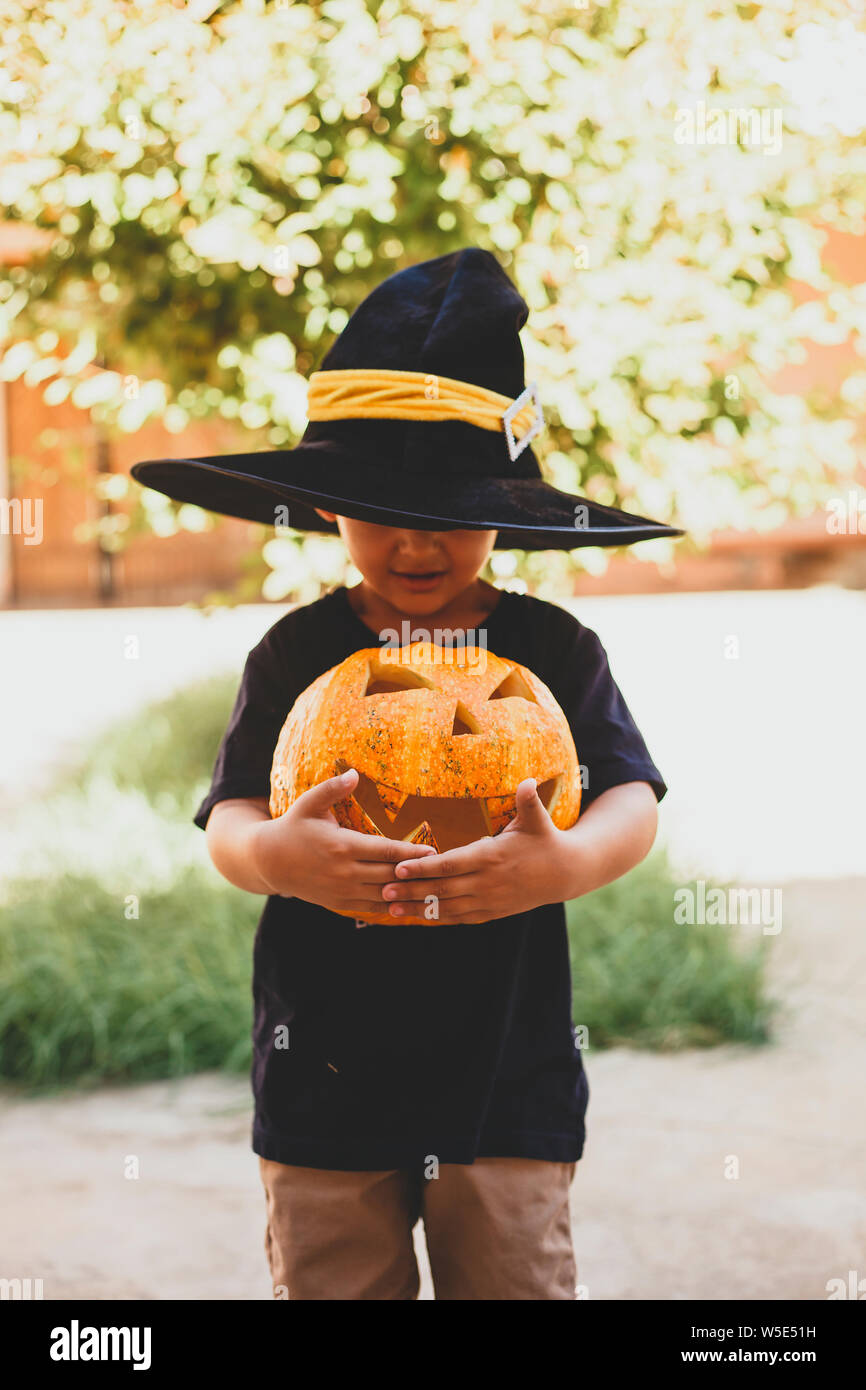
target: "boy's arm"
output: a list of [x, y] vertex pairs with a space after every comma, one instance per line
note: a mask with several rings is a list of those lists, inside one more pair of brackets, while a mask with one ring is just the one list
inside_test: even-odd
[[593, 891], [621, 877], [644, 859], [652, 847], [657, 832], [658, 818], [656, 794], [648, 782], [631, 782], [615, 786], [597, 796], [572, 828], [559, 834], [560, 853], [558, 865], [562, 901], [567, 901]]
[[212, 862], [221, 875], [236, 887], [255, 894], [270, 895], [273, 890], [266, 884], [256, 866], [253, 852], [256, 829], [264, 821], [270, 820], [268, 798], [260, 797], [229, 799], [218, 802], [212, 809], [207, 822], [206, 833], [207, 848]]

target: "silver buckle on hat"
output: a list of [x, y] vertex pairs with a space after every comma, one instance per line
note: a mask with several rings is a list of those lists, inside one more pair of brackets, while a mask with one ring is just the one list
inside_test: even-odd
[[[514, 461], [528, 444], [541, 430], [545, 423], [538, 390], [537, 382], [533, 380], [502, 414], [510, 459]], [[536, 416], [529, 428], [518, 443], [515, 439], [512, 424], [514, 418], [531, 399], [535, 404]]]

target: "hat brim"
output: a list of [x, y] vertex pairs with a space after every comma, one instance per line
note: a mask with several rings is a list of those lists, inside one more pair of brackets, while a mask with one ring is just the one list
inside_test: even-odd
[[[495, 548], [534, 550], [624, 546], [643, 540], [684, 535], [683, 530], [558, 490], [542, 479], [451, 476], [434, 478], [398, 473], [371, 462], [345, 458], [325, 441], [302, 443], [295, 449], [224, 455], [213, 458], [183, 458], [140, 461], [130, 471], [138, 483], [180, 502], [190, 503], [216, 513], [271, 526], [279, 524], [301, 531], [338, 535], [337, 526], [318, 515], [314, 508], [385, 526], [410, 526], [419, 530], [480, 529], [498, 531]], [[280, 518], [278, 507], [287, 508], [287, 519]]]

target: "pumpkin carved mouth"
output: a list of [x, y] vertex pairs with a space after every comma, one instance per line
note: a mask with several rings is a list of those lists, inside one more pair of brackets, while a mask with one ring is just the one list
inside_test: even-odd
[[[483, 837], [497, 835], [514, 817], [516, 806], [514, 796], [481, 797], [434, 797], [411, 795], [375, 781], [359, 771], [359, 780], [353, 794], [336, 805], [333, 812], [344, 827], [414, 843], [430, 844], [440, 853]], [[547, 810], [551, 811], [561, 788], [563, 775], [559, 774], [539, 784], [538, 794]], [[339, 757], [334, 763], [334, 776], [349, 771], [349, 764]]]

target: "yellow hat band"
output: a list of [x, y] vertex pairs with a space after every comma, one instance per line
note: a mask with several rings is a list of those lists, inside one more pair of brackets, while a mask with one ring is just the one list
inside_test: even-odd
[[[505, 431], [511, 457], [515, 457], [544, 424], [535, 382], [515, 400], [484, 387], [431, 373], [394, 370], [357, 368], [315, 372], [309, 377], [307, 414], [310, 421], [375, 418], [387, 418], [426, 421], [460, 420], [490, 431]], [[520, 440], [519, 448], [513, 445], [513, 440]]]

